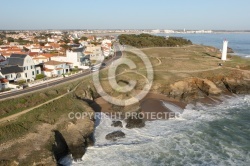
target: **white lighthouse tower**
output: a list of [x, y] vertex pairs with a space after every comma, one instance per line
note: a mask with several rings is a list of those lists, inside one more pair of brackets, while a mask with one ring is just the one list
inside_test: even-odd
[[228, 41], [226, 40], [224, 40], [223, 45], [222, 55], [221, 60], [226, 61], [227, 59], [227, 53], [228, 45]]

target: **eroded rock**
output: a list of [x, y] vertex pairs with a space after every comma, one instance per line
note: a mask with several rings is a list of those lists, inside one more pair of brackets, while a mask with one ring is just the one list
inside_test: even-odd
[[116, 127], [121, 127], [122, 129], [123, 125], [121, 121], [113, 121], [111, 125], [111, 126]]
[[126, 123], [126, 128], [132, 129], [133, 128], [141, 128], [145, 126], [145, 120], [138, 115], [140, 114], [136, 114], [133, 116], [131, 116], [126, 119], [127, 125]]
[[105, 138], [108, 140], [112, 140], [115, 141], [119, 138], [124, 138], [125, 137], [125, 133], [124, 133], [121, 131], [114, 131], [114, 132], [107, 134]]

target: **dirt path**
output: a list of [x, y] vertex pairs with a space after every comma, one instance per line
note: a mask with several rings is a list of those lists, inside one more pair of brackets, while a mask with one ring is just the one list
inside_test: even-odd
[[245, 70], [231, 67], [223, 67], [225, 68], [233, 70], [236, 70], [244, 72], [250, 73], [250, 70]]
[[[170, 72], [175, 73], [191, 73], [202, 72], [216, 70], [222, 68], [220, 67], [215, 67], [213, 68], [208, 69], [196, 70], [181, 70], [183, 71], [177, 70], [152, 70], [155, 71]], [[142, 71], [147, 71], [145, 70], [139, 70]]]
[[20, 116], [29, 112], [35, 109], [47, 104], [59, 99], [75, 91], [80, 84], [80, 82], [77, 86], [76, 84], [76, 87], [72, 90], [71, 91], [59, 96], [48, 101], [44, 103], [38, 105], [34, 107], [30, 108], [26, 110], [24, 110], [18, 113], [8, 116], [4, 118], [0, 119], [0, 124], [7, 122], [8, 122], [15, 119]]
[[154, 47], [140, 48], [140, 50], [156, 49], [155, 48], [157, 49], [166, 48], [176, 49], [179, 48], [187, 48], [196, 46], [198, 46], [194, 44], [192, 45], [185, 46], [177, 47]]

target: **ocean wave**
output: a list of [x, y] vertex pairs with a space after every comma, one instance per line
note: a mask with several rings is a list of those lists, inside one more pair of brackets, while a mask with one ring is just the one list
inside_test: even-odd
[[105, 139], [105, 135], [118, 129], [111, 126], [112, 119], [102, 119], [100, 124], [96, 129], [95, 133], [96, 143], [94, 147], [88, 148], [87, 153], [83, 156], [82, 161], [73, 163], [76, 165], [167, 165], [231, 165], [247, 165], [250, 161], [249, 146], [244, 146], [248, 143], [250, 134], [249, 126], [250, 120], [250, 95], [245, 96], [238, 96], [235, 98], [225, 98], [221, 104], [214, 106], [209, 106], [199, 103], [194, 105], [190, 104], [185, 109], [180, 118], [168, 120], [148, 121], [145, 127], [140, 129], [128, 129], [124, 128], [120, 129], [126, 134], [126, 137], [115, 142], [109, 141]]

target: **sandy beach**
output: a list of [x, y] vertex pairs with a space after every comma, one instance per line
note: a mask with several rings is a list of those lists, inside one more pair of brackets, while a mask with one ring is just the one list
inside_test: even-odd
[[[153, 114], [153, 115], [158, 114], [160, 114], [158, 113], [167, 115], [167, 120], [169, 117], [169, 113], [174, 112], [173, 107], [178, 107], [179, 110], [184, 110], [187, 104], [182, 102], [177, 101], [169, 98], [163, 95], [159, 94], [152, 93], [148, 93], [146, 97], [141, 100], [140, 103], [141, 112], [149, 115]], [[109, 103], [102, 98], [99, 98], [94, 101], [96, 102], [91, 105], [91, 106], [96, 112], [100, 112], [109, 113], [115, 112], [116, 111], [112, 108], [112, 104]], [[166, 108], [168, 107], [164, 106], [164, 102], [173, 106], [170, 108]], [[145, 119], [148, 120], [154, 120], [150, 117], [152, 116], [145, 116]], [[163, 120], [165, 118], [164, 116]]]

